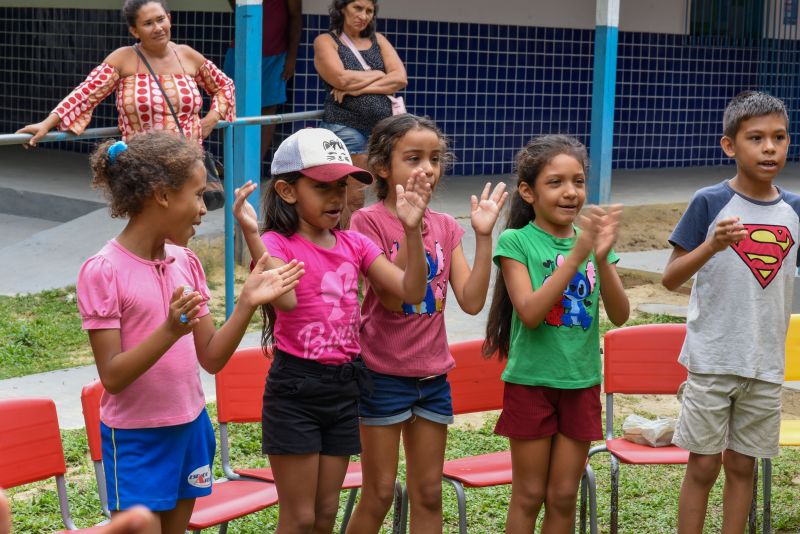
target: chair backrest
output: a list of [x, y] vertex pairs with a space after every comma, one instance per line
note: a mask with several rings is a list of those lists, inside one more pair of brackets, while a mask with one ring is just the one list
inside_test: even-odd
[[27, 399], [12, 399], [0, 401], [0, 465], [0, 487], [10, 488], [24, 484], [65, 475], [66, 468], [55, 403], [51, 400], [42, 398], [31, 398]]
[[252, 422], [262, 422], [262, 401], [265, 381], [271, 362], [260, 346], [236, 351], [221, 371], [215, 375], [217, 404], [217, 414], [219, 423], [237, 422], [241, 423]]
[[100, 428], [100, 410], [101, 398], [105, 390], [100, 380], [97, 379], [82, 388], [81, 397], [81, 401], [90, 455], [93, 462], [102, 461], [102, 450]]
[[687, 379], [687, 370], [677, 362], [686, 334], [686, 324], [649, 324], [621, 328], [607, 332], [604, 337], [604, 389], [606, 393], [649, 394], [675, 394], [681, 383]]
[[483, 356], [482, 351], [483, 339], [450, 344], [450, 350], [455, 360], [456, 365], [454, 369], [447, 374], [451, 387], [454, 414], [460, 414], [502, 409], [504, 383], [500, 378], [505, 366], [495, 355], [488, 359]]
[[791, 316], [787, 334], [785, 348], [785, 380], [790, 381], [800, 381], [800, 314], [794, 314]]

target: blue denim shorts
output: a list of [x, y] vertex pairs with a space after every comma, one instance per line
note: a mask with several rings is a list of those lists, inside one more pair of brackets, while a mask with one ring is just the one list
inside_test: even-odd
[[406, 421], [415, 416], [440, 424], [450, 424], [454, 421], [450, 386], [446, 375], [422, 378], [395, 376], [369, 371], [373, 381], [372, 392], [362, 391], [359, 406], [360, 423], [369, 426], [387, 426]]
[[349, 127], [344, 125], [325, 122], [323, 120], [318, 127], [327, 129], [333, 132], [343, 141], [351, 156], [357, 154], [365, 154], [368, 150], [368, 140], [371, 132]]

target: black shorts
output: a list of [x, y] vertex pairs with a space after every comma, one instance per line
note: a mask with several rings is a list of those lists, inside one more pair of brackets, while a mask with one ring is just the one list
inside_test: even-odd
[[358, 403], [360, 395], [360, 385], [365, 381], [366, 369], [360, 360], [342, 365], [329, 365], [293, 356], [276, 348], [273, 361], [266, 380], [262, 411], [262, 449], [265, 454], [277, 455], [318, 453], [331, 456], [347, 456], [360, 454], [361, 448], [359, 432]]

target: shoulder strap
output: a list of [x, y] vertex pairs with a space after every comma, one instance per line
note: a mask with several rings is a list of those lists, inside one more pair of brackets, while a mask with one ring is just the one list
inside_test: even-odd
[[152, 78], [153, 78], [158, 86], [169, 109], [176, 123], [180, 134], [185, 137], [181, 124], [172, 104], [167, 96], [158, 76], [154, 72], [146, 58], [141, 51], [138, 46], [133, 46], [134, 49], [143, 62]]
[[350, 38], [343, 32], [342, 32], [339, 37], [344, 44], [349, 48], [361, 65], [364, 70], [367, 71], [372, 70], [370, 66], [366, 62], [360, 52], [356, 47]]

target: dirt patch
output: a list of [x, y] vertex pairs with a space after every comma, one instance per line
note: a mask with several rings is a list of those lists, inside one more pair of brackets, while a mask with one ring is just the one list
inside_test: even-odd
[[626, 206], [623, 211], [619, 237], [614, 249], [619, 252], [641, 251], [670, 248], [667, 239], [687, 207], [687, 203], [672, 203], [641, 206]]

